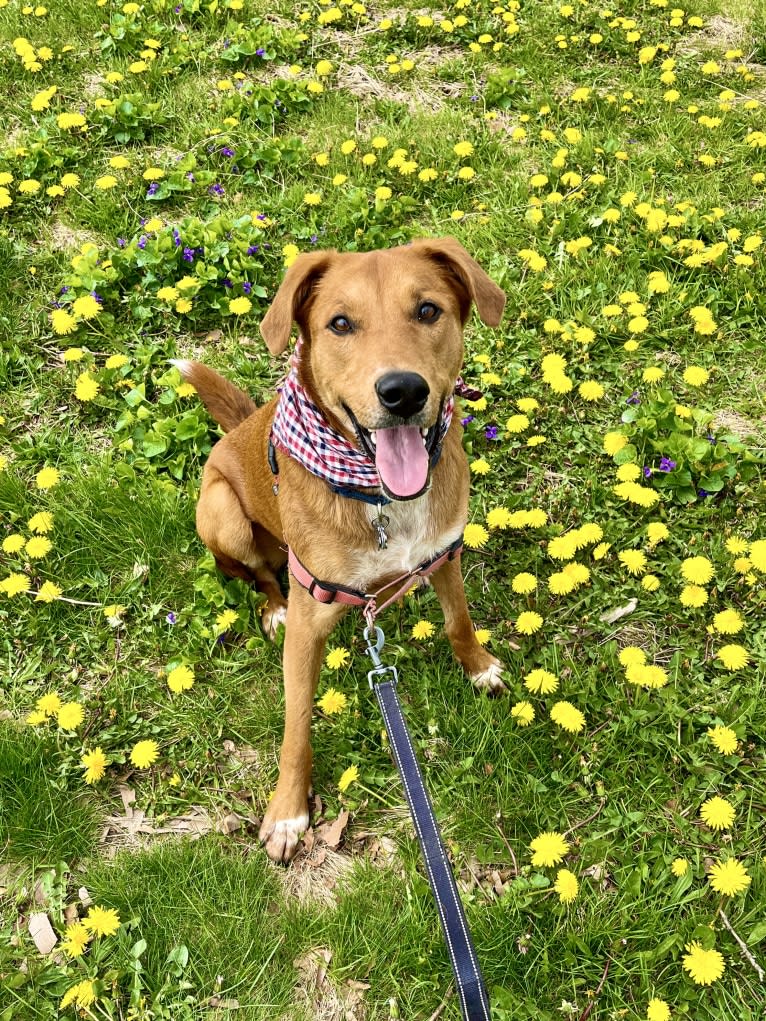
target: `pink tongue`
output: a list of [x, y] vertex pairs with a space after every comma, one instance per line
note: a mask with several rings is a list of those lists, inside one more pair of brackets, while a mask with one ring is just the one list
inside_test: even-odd
[[427, 481], [429, 465], [428, 455], [419, 428], [414, 426], [401, 426], [376, 430], [375, 464], [381, 480], [391, 494], [401, 497], [413, 496], [423, 489]]

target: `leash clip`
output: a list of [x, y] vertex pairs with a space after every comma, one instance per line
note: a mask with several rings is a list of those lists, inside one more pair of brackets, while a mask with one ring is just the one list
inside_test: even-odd
[[398, 672], [394, 666], [383, 664], [379, 654], [382, 650], [385, 643], [384, 635], [382, 629], [376, 625], [370, 624], [364, 629], [363, 636], [367, 644], [366, 651], [373, 663], [373, 669], [368, 672], [368, 680], [371, 690], [375, 690], [376, 685], [388, 674], [392, 685], [398, 684]]

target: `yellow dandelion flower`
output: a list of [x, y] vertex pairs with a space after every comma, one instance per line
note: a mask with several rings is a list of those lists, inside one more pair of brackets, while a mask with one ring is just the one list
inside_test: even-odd
[[512, 581], [512, 589], [515, 593], [523, 595], [529, 594], [537, 589], [537, 580], [534, 575], [527, 572], [521, 572], [514, 577]]
[[680, 597], [680, 601], [683, 606], [689, 608], [698, 608], [704, 605], [708, 599], [707, 591], [703, 588], [697, 585], [688, 585], [683, 588]]
[[420, 640], [431, 638], [435, 630], [434, 626], [431, 622], [424, 620], [419, 620], [413, 627], [411, 631], [411, 635], [413, 639]]
[[108, 761], [100, 746], [92, 750], [84, 752], [81, 758], [81, 767], [86, 771], [84, 777], [86, 783], [91, 784], [95, 783], [104, 776]]
[[56, 716], [59, 727], [64, 730], [73, 730], [80, 726], [84, 719], [84, 709], [79, 703], [71, 702], [61, 704], [57, 711]]
[[485, 527], [477, 523], [470, 523], [466, 525], [463, 536], [464, 543], [468, 548], [475, 549], [481, 548], [485, 545], [489, 538], [489, 533]]
[[191, 688], [194, 684], [195, 679], [193, 669], [186, 665], [179, 665], [168, 672], [167, 677], [167, 684], [171, 691], [178, 693]]
[[351, 784], [359, 779], [359, 771], [357, 766], [353, 765], [346, 769], [341, 776], [338, 782], [337, 787], [340, 792], [345, 792]]
[[558, 678], [552, 673], [540, 667], [529, 672], [524, 679], [524, 686], [530, 691], [536, 694], [547, 695], [557, 690], [559, 682]]
[[725, 799], [719, 796], [713, 796], [703, 803], [700, 810], [700, 817], [709, 827], [716, 830], [729, 829], [734, 821], [735, 815], [734, 807]]
[[554, 704], [550, 712], [550, 718], [555, 724], [570, 733], [578, 733], [585, 727], [585, 718], [582, 712], [579, 710], [568, 701], [559, 701]]
[[644, 553], [639, 550], [625, 550], [618, 553], [618, 558], [630, 574], [635, 575], [641, 574], [645, 570], [647, 561]]
[[714, 616], [713, 625], [714, 630], [721, 634], [737, 634], [744, 628], [745, 624], [744, 619], [740, 613], [733, 609], [727, 609], [718, 613]]
[[52, 542], [47, 537], [41, 536], [33, 536], [25, 543], [25, 552], [30, 559], [39, 559], [45, 557], [52, 547]]
[[325, 663], [328, 668], [337, 670], [344, 666], [349, 662], [350, 656], [348, 649], [341, 647], [337, 647], [329, 650], [325, 658]]
[[318, 701], [317, 705], [320, 710], [327, 715], [334, 715], [343, 711], [347, 704], [347, 699], [346, 695], [330, 687]]
[[529, 636], [535, 634], [543, 625], [544, 621], [541, 615], [533, 611], [523, 611], [517, 619], [515, 626], [518, 633]]
[[115, 934], [119, 928], [120, 924], [120, 920], [118, 912], [114, 909], [107, 909], [94, 904], [89, 910], [82, 923], [85, 928], [94, 935], [103, 936], [110, 936]]
[[712, 580], [714, 573], [712, 564], [709, 559], [703, 556], [695, 556], [684, 560], [681, 565], [681, 574], [684, 580], [689, 583], [695, 585], [704, 585]]
[[159, 756], [159, 747], [156, 741], [150, 739], [146, 739], [136, 743], [131, 751], [130, 758], [131, 763], [138, 768], [146, 768], [156, 761]]
[[553, 888], [558, 895], [561, 903], [569, 903], [577, 897], [579, 890], [579, 884], [576, 876], [570, 871], [566, 869], [560, 869], [557, 873]]
[[714, 949], [705, 950], [699, 942], [694, 941], [684, 947], [687, 952], [682, 958], [682, 968], [688, 972], [693, 982], [703, 986], [710, 985], [721, 977], [725, 969], [725, 961], [721, 953]]
[[744, 668], [750, 661], [750, 654], [743, 646], [736, 644], [728, 644], [723, 646], [717, 651], [716, 656], [721, 662], [724, 668], [732, 672]]
[[54, 601], [62, 595], [62, 588], [52, 581], [45, 581], [41, 586], [35, 597], [35, 602], [49, 603]]
[[533, 707], [529, 702], [521, 700], [513, 705], [510, 712], [511, 718], [514, 719], [518, 726], [525, 727], [532, 723], [535, 717], [535, 712]]
[[549, 867], [557, 864], [562, 861], [569, 851], [569, 845], [564, 836], [554, 831], [545, 831], [531, 841], [530, 848], [532, 852], [531, 865], [538, 867]]
[[717, 724], [715, 727], [708, 728], [707, 735], [717, 750], [723, 754], [728, 755], [732, 754], [737, 751], [738, 741], [736, 733], [731, 728]]
[[95, 1001], [96, 997], [95, 988], [93, 982], [89, 980], [84, 980], [69, 988], [60, 1001], [60, 1010], [64, 1010], [73, 1004], [78, 1007], [84, 1010], [90, 1007]]
[[711, 866], [708, 876], [710, 885], [713, 890], [726, 896], [736, 895], [747, 889], [751, 882], [751, 878], [743, 864], [736, 859], [732, 858], [722, 862], [716, 862]]

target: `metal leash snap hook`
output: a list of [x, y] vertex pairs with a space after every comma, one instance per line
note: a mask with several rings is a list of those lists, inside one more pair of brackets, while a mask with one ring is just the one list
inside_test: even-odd
[[382, 650], [385, 642], [384, 635], [382, 629], [374, 624], [371, 624], [364, 628], [363, 636], [367, 644], [366, 652], [370, 657], [374, 665], [378, 667], [382, 665], [379, 654]]
[[363, 632], [363, 636], [367, 644], [366, 651], [373, 664], [373, 668], [368, 673], [368, 680], [371, 689], [375, 689], [376, 684], [381, 682], [386, 675], [392, 684], [396, 685], [398, 681], [398, 673], [394, 666], [383, 664], [379, 655], [383, 648], [385, 640], [382, 629], [370, 622]]

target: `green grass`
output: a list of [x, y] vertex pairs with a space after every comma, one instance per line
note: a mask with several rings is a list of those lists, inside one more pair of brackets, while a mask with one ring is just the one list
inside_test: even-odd
[[[464, 432], [468, 460], [490, 465], [473, 479], [470, 522], [485, 525], [490, 511], [544, 509], [544, 527], [491, 529], [485, 546], [465, 554], [466, 587], [474, 618], [508, 666], [508, 699], [477, 698], [450, 656], [434, 594], [427, 589], [386, 612], [387, 653], [399, 666], [404, 707], [453, 860], [498, 1019], [645, 1018], [651, 997], [665, 999], [679, 1019], [761, 1018], [766, 1003], [756, 970], [723, 923], [720, 907], [759, 965], [765, 964], [764, 566], [740, 569], [730, 541], [765, 538], [762, 460], [766, 433], [763, 229], [766, 147], [759, 142], [766, 80], [766, 5], [700, 0], [672, 25], [671, 6], [628, 0], [605, 16], [600, 5], [522, 1], [512, 18], [487, 0], [427, 8], [454, 29], [417, 25], [408, 8], [378, 7], [322, 25], [320, 3], [204, 7], [153, 0], [127, 16], [120, 5], [57, 3], [39, 17], [14, 0], [0, 6], [0, 176], [0, 277], [0, 580], [23, 573], [26, 592], [0, 596], [0, 844], [0, 1021], [53, 1019], [68, 988], [92, 978], [99, 1017], [331, 1019], [355, 1008], [367, 1018], [457, 1019], [450, 969], [375, 701], [369, 690], [358, 618], [347, 616], [331, 640], [352, 653], [347, 667], [322, 670], [319, 694], [334, 686], [348, 699], [343, 713], [314, 719], [316, 823], [352, 812], [339, 864], [316, 850], [286, 872], [271, 865], [257, 843], [257, 825], [276, 780], [282, 713], [280, 651], [261, 637], [257, 594], [220, 576], [193, 531], [200, 470], [218, 434], [194, 398], [180, 394], [170, 357], [199, 357], [266, 401], [285, 369], [266, 355], [257, 326], [284, 272], [283, 246], [368, 250], [424, 235], [455, 234], [509, 295], [501, 330], [469, 324], [464, 375], [489, 397]], [[82, 888], [122, 920], [118, 933], [95, 939], [82, 957], [40, 958], [25, 928], [34, 887], [60, 937]], [[568, 595], [552, 594], [550, 541], [589, 521], [603, 529], [604, 556], [590, 543], [573, 557], [591, 575]], [[110, 855], [99, 839], [104, 818], [124, 813], [119, 786], [131, 788], [151, 827], [172, 832]], [[547, 830], [565, 834], [580, 893], [569, 906], [551, 889], [558, 869], [531, 865], [530, 842]], [[614, 493], [618, 464], [654, 465], [660, 503], [645, 510]], [[38, 560], [1, 545], [43, 510], [53, 513], [52, 549]], [[723, 953], [727, 970], [708, 988], [693, 984], [681, 962], [691, 940]], [[53, 692], [85, 710], [79, 728], [26, 723], [40, 696]], [[619, 652], [637, 645], [668, 674], [659, 691], [627, 683]], [[216, 821], [235, 811], [243, 826], [188, 842], [171, 831], [193, 805]], [[713, 860], [739, 858], [752, 878], [747, 891], [721, 899], [705, 878]], [[704, 606], [683, 605], [682, 561], [701, 554], [713, 565]], [[60, 335], [49, 313], [94, 290], [104, 302], [99, 315]], [[258, 19], [274, 28], [263, 58], [227, 60]], [[718, 832], [701, 822], [701, 805], [718, 794], [735, 809], [732, 827]], [[195, 271], [200, 281], [188, 313], [155, 295]], [[542, 360], [553, 352], [565, 357], [573, 389], [557, 393], [543, 378]], [[548, 718], [556, 700], [570, 701], [586, 718], [581, 732], [566, 734]], [[686, 485], [688, 422], [699, 438], [715, 433]], [[549, 695], [531, 694], [523, 678], [537, 667], [555, 673], [559, 687]], [[651, 592], [618, 556], [640, 550], [659, 585]], [[104, 779], [86, 785], [82, 754], [101, 747], [108, 761]], [[182, 662], [194, 667], [194, 688], [171, 695], [165, 675]], [[21, 37], [53, 54], [27, 71], [12, 43]], [[729, 672], [715, 655], [728, 642], [748, 650], [748, 667]], [[735, 730], [737, 751], [718, 753], [707, 733], [716, 724]], [[714, 614], [732, 608], [745, 620], [740, 634], [717, 634]], [[520, 433], [505, 428], [522, 397], [539, 402]], [[150, 738], [160, 753], [150, 768], [134, 768], [130, 752]], [[635, 446], [608, 457], [603, 436], [621, 429]], [[227, 313], [244, 282], [253, 284], [250, 314]], [[528, 609], [545, 619], [537, 634], [520, 635], [515, 622]], [[330, 956], [325, 980], [306, 978], [311, 952]], [[58, 127], [57, 115], [83, 111], [88, 133]], [[333, 65], [320, 94], [306, 88], [320, 59]], [[34, 481], [43, 466], [57, 467], [62, 481], [45, 491]], [[81, 372], [100, 383], [91, 401], [74, 396]], [[521, 571], [536, 576], [536, 592], [517, 595], [511, 582]], [[406, 176], [387, 163], [398, 147], [418, 166]], [[646, 543], [649, 522], [664, 522], [670, 534], [656, 547]], [[706, 307], [716, 325], [698, 334], [689, 312]], [[522, 728], [509, 709], [526, 699], [536, 719]], [[693, 249], [726, 244], [712, 261], [694, 266]], [[50, 580], [64, 596], [46, 604], [31, 595]], [[689, 364], [710, 370], [701, 388], [682, 379]], [[603, 385], [604, 396], [591, 403], [578, 390], [585, 381]], [[651, 295], [648, 274], [664, 272], [671, 288]], [[33, 97], [55, 84], [49, 109], [32, 110]], [[337, 780], [353, 764], [360, 778], [342, 795]], [[410, 638], [418, 620], [436, 625], [432, 639]], [[121, 94], [132, 104], [105, 116], [99, 108]], [[654, 232], [644, 218], [654, 208], [671, 218]], [[223, 636], [215, 621], [227, 609], [239, 615]], [[151, 166], [165, 171], [158, 192], [142, 174]], [[656, 470], [663, 454], [680, 462], [676, 474]], [[525, 249], [545, 258], [540, 272], [527, 267]], [[565, 246], [583, 236], [592, 243], [577, 255]], [[458, 159], [456, 142], [471, 141], [475, 153]], [[415, 64], [391, 75], [387, 57]], [[282, 31], [306, 33], [297, 52]], [[29, 178], [41, 184], [36, 196], [18, 191]], [[658, 365], [666, 374], [652, 384], [642, 374]], [[81, 179], [57, 196], [65, 173]], [[641, 47], [660, 47], [642, 66]], [[603, 615], [634, 603], [611, 623]]]

